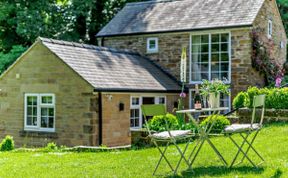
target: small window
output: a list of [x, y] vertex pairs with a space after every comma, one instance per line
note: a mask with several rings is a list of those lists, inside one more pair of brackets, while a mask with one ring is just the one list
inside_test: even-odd
[[51, 132], [55, 131], [55, 98], [54, 94], [25, 94], [25, 130], [47, 131], [51, 131]]
[[147, 53], [157, 53], [158, 51], [158, 38], [148, 38], [147, 41]]
[[268, 38], [271, 38], [272, 37], [273, 29], [273, 24], [272, 20], [269, 20], [268, 23]]

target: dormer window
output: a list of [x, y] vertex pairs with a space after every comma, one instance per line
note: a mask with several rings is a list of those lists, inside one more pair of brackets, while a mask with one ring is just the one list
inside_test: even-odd
[[158, 38], [148, 38], [147, 41], [147, 53], [157, 53], [158, 51]]
[[272, 20], [268, 20], [268, 38], [271, 38], [272, 37], [273, 29], [273, 24]]

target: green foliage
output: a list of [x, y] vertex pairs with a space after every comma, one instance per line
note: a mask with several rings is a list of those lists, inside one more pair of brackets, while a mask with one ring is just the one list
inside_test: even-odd
[[205, 80], [203, 80], [203, 84], [202, 84], [200, 89], [201, 95], [208, 96], [210, 92], [211, 93], [215, 93], [216, 95], [216, 96], [220, 93], [221, 93], [229, 95], [230, 94], [229, 91], [229, 87], [231, 87], [223, 82], [223, 81], [216, 79], [211, 81]]
[[51, 152], [49, 151], [54, 151], [58, 150], [57, 144], [53, 142], [49, 142], [51, 143], [48, 143], [46, 147], [45, 146], [44, 151]]
[[200, 123], [200, 126], [203, 127], [207, 127], [208, 129], [210, 128], [212, 123], [214, 122], [214, 124], [211, 130], [211, 133], [221, 133], [225, 127], [225, 126], [230, 125], [230, 121], [225, 116], [221, 115], [211, 115], [209, 116]]
[[[164, 115], [155, 116], [150, 120], [149, 120], [147, 124], [150, 129], [151, 130], [156, 131], [158, 132], [167, 130], [167, 128], [168, 127], [169, 129], [173, 130], [178, 128], [178, 121], [176, 117], [172, 114], [169, 114], [169, 113], [164, 116]], [[166, 121], [167, 123], [167, 127], [166, 126]]]
[[[262, 88], [260, 89], [256, 87], [251, 87], [245, 92], [241, 92], [234, 98], [233, 103], [233, 107], [237, 108], [236, 107], [236, 103], [238, 107], [239, 106], [243, 106], [251, 108], [253, 107], [253, 102], [254, 96], [264, 94], [266, 95], [265, 104], [265, 108], [273, 109], [271, 108], [278, 109], [288, 109], [288, 88]], [[245, 97], [244, 98], [244, 99], [241, 98]], [[235, 106], [234, 104], [235, 102]]]
[[11, 51], [10, 51], [7, 53], [6, 54], [2, 52], [0, 52], [0, 74], [4, 72], [20, 55], [26, 50], [26, 48], [20, 45], [17, 45], [12, 47]]
[[8, 135], [2, 140], [2, 142], [0, 144], [0, 151], [9, 151], [14, 150], [14, 142], [13, 137], [12, 137]]
[[243, 107], [248, 104], [249, 105], [248, 101], [249, 102], [250, 101], [248, 97], [248, 94], [244, 92], [240, 92], [240, 94], [239, 92], [235, 98], [234, 98], [233, 102], [232, 106], [233, 104], [233, 108], [239, 108]]

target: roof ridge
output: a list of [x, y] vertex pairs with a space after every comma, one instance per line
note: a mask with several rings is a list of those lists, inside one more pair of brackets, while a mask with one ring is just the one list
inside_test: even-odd
[[165, 3], [177, 1], [184, 1], [182, 0], [147, 0], [149, 1], [135, 2], [131, 2], [126, 4], [127, 6], [130, 5], [128, 6], [133, 5], [139, 5], [146, 4], [161, 3]]
[[134, 52], [130, 50], [125, 49], [121, 49], [121, 50], [113, 48], [107, 47], [98, 46], [89, 44], [75, 42], [71, 42], [62, 40], [51, 39], [51, 38], [38, 37], [37, 39], [38, 41], [50, 43], [55, 44], [66, 46], [79, 47], [79, 48], [92, 49], [100, 51], [104, 51], [118, 53], [128, 54], [135, 55], [139, 55], [139, 53]]

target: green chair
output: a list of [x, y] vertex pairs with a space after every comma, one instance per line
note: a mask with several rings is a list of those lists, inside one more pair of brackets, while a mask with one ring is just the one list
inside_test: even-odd
[[[254, 97], [253, 102], [253, 110], [250, 124], [233, 124], [229, 126], [228, 126], [224, 129], [224, 133], [229, 136], [229, 137], [238, 149], [238, 150], [230, 166], [231, 167], [234, 165], [241, 151], [242, 154], [243, 152], [243, 157], [239, 163], [242, 163], [245, 158], [255, 167], [257, 167], [255, 163], [253, 162], [251, 158], [248, 157], [248, 152], [252, 149], [256, 154], [262, 161], [259, 164], [263, 163], [264, 161], [263, 157], [260, 155], [254, 147], [253, 144], [260, 130], [261, 130], [264, 117], [265, 107], [265, 95], [259, 95]], [[256, 112], [256, 108], [261, 108], [261, 113], [260, 122], [255, 122]], [[231, 137], [236, 134], [239, 134], [243, 140], [241, 144], [239, 144]], [[245, 144], [245, 142], [248, 146], [248, 147], [245, 152], [243, 148]], [[248, 139], [251, 137], [251, 138], [250, 142]]]
[[[166, 109], [165, 105], [159, 104], [156, 104], [152, 105], [142, 105], [141, 107], [145, 122], [146, 127], [149, 134], [149, 138], [150, 138], [152, 143], [156, 146], [160, 153], [160, 158], [154, 170], [153, 174], [154, 176], [162, 160], [164, 159], [170, 168], [173, 173], [176, 174], [182, 160], [184, 160], [189, 167], [189, 163], [188, 161], [185, 157], [185, 153], [187, 149], [191, 139], [193, 135], [192, 136], [191, 130], [171, 130], [168, 128], [168, 124], [166, 120], [165, 119], [166, 125], [166, 130], [168, 131], [158, 132], [154, 132], [150, 129], [148, 123], [147, 125], [148, 119], [148, 117], [152, 117], [158, 115], [166, 115]], [[175, 168], [174, 169], [172, 165], [165, 154], [170, 144], [175, 146], [178, 151], [180, 155], [180, 158]], [[187, 140], [187, 143], [183, 151], [181, 149], [176, 143], [181, 140], [183, 141]], [[159, 148], [159, 143], [165, 144], [164, 149]]]

